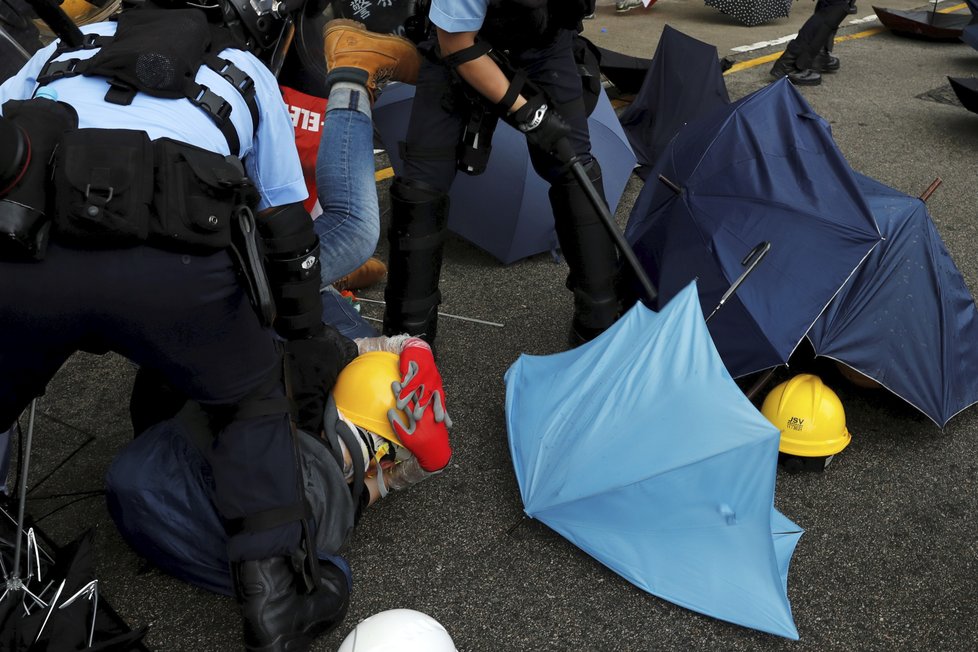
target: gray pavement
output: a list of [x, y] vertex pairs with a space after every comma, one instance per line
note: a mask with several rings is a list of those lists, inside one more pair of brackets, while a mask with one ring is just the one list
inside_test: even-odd
[[[365, 515], [349, 550], [356, 584], [350, 613], [340, 628], [317, 643], [316, 650], [335, 650], [349, 629], [372, 613], [398, 607], [421, 609], [444, 624], [462, 651], [580, 650], [978, 650], [978, 517], [977, 408], [964, 411], [943, 432], [902, 402], [883, 393], [854, 389], [827, 368], [824, 378], [841, 396], [853, 441], [824, 474], [778, 475], [776, 506], [805, 530], [790, 569], [788, 591], [801, 640], [793, 642], [704, 617], [640, 591], [597, 563], [545, 527], [523, 515], [506, 443], [503, 374], [522, 352], [544, 354], [563, 350], [572, 304], [562, 282], [567, 269], [544, 254], [505, 267], [463, 240], [450, 240], [443, 277], [444, 312], [498, 322], [502, 328], [444, 318], [440, 325], [440, 360], [455, 426], [453, 464], [441, 476], [382, 501]], [[946, 75], [967, 76], [978, 72], [978, 53], [960, 43], [927, 43], [883, 33], [838, 43], [843, 68], [821, 86], [801, 91], [817, 111], [831, 122], [839, 146], [854, 168], [915, 196], [939, 175], [944, 183], [928, 203], [932, 216], [971, 289], [978, 288], [976, 201], [978, 117], [958, 106], [917, 97], [946, 85]], [[32, 478], [41, 479], [82, 441], [93, 441], [33, 491], [28, 510], [38, 517], [64, 505], [40, 525], [60, 543], [95, 525], [102, 593], [133, 626], [151, 624], [148, 643], [157, 650], [222, 651], [241, 647], [234, 603], [171, 579], [135, 556], [118, 536], [99, 496], [74, 503], [47, 495], [98, 489], [113, 452], [131, 436], [125, 410], [134, 369], [120, 357], [79, 355], [69, 361], [42, 400]], [[661, 0], [651, 9], [618, 16], [604, 2], [586, 31], [599, 45], [649, 57], [664, 23], [719, 46], [723, 56], [735, 47], [790, 34], [809, 15], [811, 4], [798, 4], [790, 19], [748, 30], [700, 4]], [[736, 99], [769, 83], [767, 63], [726, 75], [730, 95]], [[633, 177], [617, 213], [623, 225], [641, 184]], [[736, 56], [740, 61], [777, 51], [770, 48]], [[845, 27], [842, 35], [853, 34], [873, 24]], [[387, 181], [378, 185], [385, 211]], [[366, 305], [365, 315], [379, 317], [377, 306]], [[381, 287], [364, 295], [382, 299]], [[859, 16], [871, 11], [862, 1]]]

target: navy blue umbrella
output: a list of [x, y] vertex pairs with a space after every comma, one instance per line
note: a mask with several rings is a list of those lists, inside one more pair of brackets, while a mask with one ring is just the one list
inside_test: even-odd
[[846, 280], [881, 239], [875, 220], [845, 159], [833, 141], [828, 126], [785, 78], [682, 128], [660, 158], [634, 206], [625, 234], [659, 291], [662, 305], [695, 278], [704, 310], [711, 311], [742, 271], [751, 251], [760, 242], [770, 242], [770, 253], [708, 326], [729, 372], [735, 377], [783, 364]]
[[[484, 173], [478, 177], [458, 173], [450, 193], [449, 229], [492, 255], [506, 265], [526, 257], [555, 249], [557, 245], [553, 214], [548, 197], [548, 184], [536, 174], [530, 163], [525, 137], [507, 124], [500, 121], [493, 136], [491, 157]], [[592, 152], [601, 165], [605, 195], [613, 215], [635, 163], [635, 158], [608, 97], [602, 88], [593, 112], [588, 119]], [[403, 166], [397, 143], [405, 139], [415, 87], [404, 84], [394, 84], [384, 89], [373, 108], [374, 124], [390, 158], [394, 171], [400, 175]]]
[[869, 255], [808, 334], [817, 354], [839, 361], [879, 383], [920, 410], [942, 428], [957, 413], [978, 401], [978, 311], [973, 298], [934, 225], [923, 202], [859, 174], [857, 179], [886, 240]]
[[[723, 78], [716, 47], [688, 36], [666, 24], [663, 31], [647, 74], [634, 101], [620, 114], [619, 118], [640, 166], [652, 166], [674, 136], [685, 123], [731, 102]], [[644, 177], [649, 170], [643, 168], [639, 172]]]
[[972, 17], [968, 25], [963, 28], [960, 39], [974, 49], [978, 50], [978, 0], [965, 0]]

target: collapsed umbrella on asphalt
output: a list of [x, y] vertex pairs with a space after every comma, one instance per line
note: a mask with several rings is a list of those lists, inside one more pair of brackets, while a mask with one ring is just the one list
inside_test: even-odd
[[885, 239], [867, 258], [814, 325], [808, 335], [817, 355], [834, 359], [871, 378], [918, 409], [943, 428], [954, 415], [978, 401], [978, 311], [971, 293], [949, 254], [923, 202], [860, 174], [856, 177]]
[[950, 77], [949, 75], [948, 80], [952, 89], [964, 108], [974, 113], [978, 113], [978, 78], [970, 77], [971, 78]]
[[731, 102], [724, 81], [716, 47], [688, 36], [666, 24], [664, 28], [647, 74], [635, 99], [619, 116], [620, 120], [640, 166], [639, 174], [645, 177], [667, 145], [684, 124]]
[[510, 450], [526, 514], [540, 520], [606, 566], [644, 590], [679, 605], [713, 617], [790, 638], [798, 638], [786, 592], [788, 564], [802, 530], [772, 507], [780, 434], [744, 396], [725, 369], [710, 338], [692, 283], [656, 314], [639, 302], [600, 337], [575, 349], [549, 356], [522, 355], [506, 373], [506, 418]]
[[770, 255], [709, 325], [715, 343], [731, 375], [738, 377], [783, 364], [833, 297], [882, 237], [847, 162], [833, 141], [828, 126], [785, 78], [682, 128], [659, 159], [632, 210], [625, 235], [659, 291], [661, 305], [696, 279], [702, 305], [711, 310], [744, 268], [757, 242], [770, 242]]
[[[968, 14], [946, 13], [938, 13], [937, 8], [938, 0], [934, 0], [932, 8], [925, 10], [916, 9], [912, 10], [891, 9], [873, 6], [874, 11], [882, 24], [895, 34], [930, 40], [940, 40], [955, 41], [961, 39], [964, 29], [976, 20], [970, 11]], [[969, 2], [969, 8], [973, 7]]]
[[721, 13], [730, 16], [747, 26], [753, 26], [779, 18], [788, 17], [791, 9], [792, 0], [705, 0], [705, 5], [716, 8]]

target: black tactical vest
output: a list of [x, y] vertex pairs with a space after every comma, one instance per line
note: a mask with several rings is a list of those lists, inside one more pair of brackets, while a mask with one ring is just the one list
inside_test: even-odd
[[522, 50], [545, 45], [552, 40], [558, 29], [579, 29], [580, 23], [584, 16], [594, 12], [595, 0], [489, 0], [487, 14], [479, 34], [495, 47], [505, 50]]

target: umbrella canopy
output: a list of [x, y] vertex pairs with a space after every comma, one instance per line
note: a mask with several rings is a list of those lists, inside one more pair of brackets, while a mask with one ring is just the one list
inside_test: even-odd
[[728, 370], [737, 377], [784, 363], [838, 290], [880, 239], [879, 231], [848, 164], [832, 139], [829, 128], [785, 78], [684, 127], [668, 145], [635, 203], [625, 234], [660, 293], [660, 301], [667, 301], [696, 278], [702, 304], [711, 311], [734, 280], [742, 273], [745, 256], [757, 243], [771, 242], [770, 252], [734, 296], [708, 325]]
[[648, 73], [636, 98], [619, 117], [640, 166], [652, 166], [670, 141], [684, 124], [730, 102], [723, 77], [716, 47], [688, 36], [665, 24]]
[[797, 640], [786, 591], [788, 563], [802, 531], [772, 507], [780, 433], [748, 401], [725, 369], [709, 336], [693, 284], [656, 314], [638, 303], [600, 337], [578, 348], [551, 356], [522, 356], [506, 373], [506, 416], [510, 449], [525, 511], [640, 588], [679, 605], [716, 618]]
[[788, 0], [705, 0], [706, 5], [718, 9], [721, 13], [731, 16], [747, 26], [754, 26], [775, 19], [789, 16], [792, 2]]
[[[501, 121], [493, 136], [491, 157], [484, 173], [475, 177], [459, 173], [452, 187], [448, 226], [451, 230], [494, 256], [505, 264], [556, 248], [557, 242], [548, 194], [549, 187], [532, 168], [524, 136]], [[588, 119], [593, 156], [601, 163], [605, 195], [613, 214], [635, 163], [635, 158], [609, 99], [602, 88], [595, 109]], [[403, 172], [398, 143], [405, 139], [414, 90], [411, 85], [395, 84], [384, 89], [373, 109], [374, 123], [396, 173]]]
[[978, 50], [978, 0], [965, 0], [971, 15], [971, 19], [968, 25], [963, 28], [960, 39], [974, 49]]
[[930, 40], [946, 40], [950, 41], [959, 40], [962, 36], [962, 32], [972, 19], [971, 14], [937, 13], [936, 8], [929, 10], [904, 10], [884, 8], [873, 6], [874, 11], [882, 24], [895, 34]]
[[[950, 85], [961, 104], [968, 110], [974, 113], [978, 113], [978, 78], [958, 78], [949, 76], [948, 78]], [[976, 32], [976, 39], [978, 39], [978, 32]]]
[[952, 416], [978, 401], [978, 311], [973, 298], [934, 225], [923, 202], [859, 174], [858, 181], [886, 240], [874, 250], [808, 333], [817, 354], [837, 360], [870, 377], [920, 410], [942, 428]]
[[[37, 543], [38, 532], [33, 528], [19, 534], [27, 543], [19, 575], [25, 588], [9, 589], [0, 596], [0, 649], [11, 652], [33, 650], [85, 650], [89, 652], [138, 652], [148, 649], [140, 642], [147, 630], [132, 631], [103, 599], [99, 600], [98, 583], [93, 574], [92, 530], [87, 532], [71, 543], [50, 556]], [[16, 523], [3, 512], [0, 516], [0, 561], [5, 573], [13, 576], [13, 555], [9, 549], [17, 536]]]
[[614, 85], [621, 92], [627, 94], [637, 93], [640, 89], [651, 63], [650, 59], [636, 57], [598, 46], [595, 46], [599, 54], [599, 64], [600, 70]]

